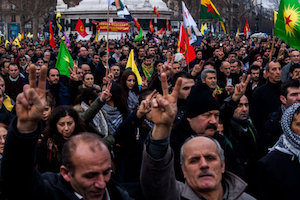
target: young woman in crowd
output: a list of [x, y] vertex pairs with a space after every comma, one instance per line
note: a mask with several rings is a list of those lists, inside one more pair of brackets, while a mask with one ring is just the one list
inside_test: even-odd
[[105, 103], [106, 99], [110, 96], [110, 90], [111, 84], [109, 84], [106, 90], [103, 91], [100, 96], [97, 92], [95, 88], [88, 88], [84, 89], [83, 93], [76, 98], [75, 103], [74, 109], [77, 110], [82, 120], [85, 122], [87, 131], [99, 134], [103, 139], [108, 148], [111, 148], [111, 145], [113, 145], [115, 140], [109, 127], [108, 124], [106, 115], [101, 109]]
[[138, 97], [139, 99], [139, 90], [136, 76], [133, 71], [128, 70], [124, 72], [121, 77], [120, 86], [122, 90], [122, 94], [124, 98], [125, 99], [127, 100], [127, 104], [129, 111], [130, 112], [134, 111], [137, 107], [139, 104]]
[[[128, 114], [128, 110], [126, 100], [122, 95], [121, 87], [116, 83], [112, 82], [111, 88], [110, 90], [111, 96], [107, 98], [106, 103], [102, 108], [102, 110], [106, 113], [108, 121], [108, 124], [112, 131], [114, 133], [117, 128], [127, 116]], [[102, 89], [104, 91], [106, 88], [105, 84]]]
[[85, 131], [85, 125], [79, 116], [76, 110], [69, 106], [59, 106], [54, 109], [49, 118], [46, 127], [44, 128], [42, 142], [39, 147], [38, 164], [38, 169], [40, 172], [44, 172], [48, 171], [53, 172], [59, 172], [61, 164], [62, 156], [62, 149], [63, 145], [68, 139], [72, 135], [74, 135]]
[[81, 94], [85, 88], [92, 88], [92, 87], [98, 90], [100, 90], [100, 86], [95, 84], [94, 83], [94, 74], [90, 73], [92, 72], [88, 72], [84, 74], [83, 77], [83, 84], [78, 87], [78, 91], [80, 95]]

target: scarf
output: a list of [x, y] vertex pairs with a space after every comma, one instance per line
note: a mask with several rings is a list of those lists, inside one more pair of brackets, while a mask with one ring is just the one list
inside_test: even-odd
[[123, 121], [123, 117], [121, 113], [120, 112], [117, 107], [112, 107], [107, 104], [103, 104], [105, 105], [102, 108], [102, 110], [106, 113], [109, 127], [110, 127], [113, 133], [115, 133], [115, 132], [118, 127]]
[[[94, 125], [97, 129], [100, 134], [101, 134], [102, 138], [106, 138], [108, 135], [108, 127], [106, 119], [103, 114], [101, 110], [99, 110], [99, 111], [95, 116], [92, 121]], [[85, 102], [82, 102], [81, 105], [85, 112], [89, 107]]]
[[139, 99], [138, 95], [135, 94], [137, 93], [130, 91], [128, 93], [128, 97], [127, 101], [128, 107], [130, 111], [131, 112], [135, 110], [138, 106], [139, 104], [138, 97]]
[[286, 110], [283, 115], [281, 119], [281, 124], [283, 132], [283, 133], [277, 142], [270, 150], [271, 152], [275, 149], [287, 154], [292, 155], [292, 160], [294, 160], [296, 156], [297, 157], [300, 163], [300, 136], [294, 133], [291, 129], [291, 124], [293, 120], [293, 117], [296, 111], [300, 106], [300, 103], [295, 103], [287, 109]]
[[154, 70], [153, 65], [154, 64], [152, 64], [148, 66], [143, 63], [142, 64], [142, 68], [143, 72], [147, 79], [148, 81], [151, 76]]

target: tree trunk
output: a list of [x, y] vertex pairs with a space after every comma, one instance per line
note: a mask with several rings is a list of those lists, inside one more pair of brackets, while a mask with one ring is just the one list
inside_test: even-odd
[[38, 26], [38, 17], [36, 17], [32, 20], [33, 24], [32, 22], [33, 32], [33, 40], [37, 40], [38, 36], [37, 38]]

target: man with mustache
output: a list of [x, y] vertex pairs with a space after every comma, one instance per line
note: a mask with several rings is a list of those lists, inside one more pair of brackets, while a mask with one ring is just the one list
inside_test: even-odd
[[[141, 174], [141, 186], [146, 200], [158, 199], [171, 200], [187, 199], [185, 200], [208, 199], [223, 199], [252, 200], [254, 198], [244, 192], [247, 184], [235, 175], [229, 172], [225, 172], [225, 159], [223, 150], [218, 142], [209, 136], [203, 135], [191, 137], [183, 144], [180, 151], [181, 167], [184, 174], [185, 183], [176, 181], [173, 166], [174, 156], [176, 156], [172, 151], [169, 145], [170, 130], [177, 110], [176, 103], [180, 86], [181, 79], [178, 80], [172, 93], [168, 95], [166, 75], [162, 73], [163, 96], [158, 94], [152, 102], [152, 108], [151, 108], [154, 125], [153, 131], [145, 144]], [[218, 110], [213, 110], [205, 112], [205, 116], [200, 116], [210, 118], [207, 114], [211, 112], [212, 121], [216, 121]], [[202, 92], [207, 94], [206, 98], [210, 100], [215, 99], [201, 86]], [[200, 92], [196, 85], [192, 90], [191, 94], [195, 91]], [[207, 129], [208, 133], [214, 132], [210, 129]], [[188, 117], [193, 113], [187, 113]], [[200, 108], [194, 106], [195, 110]], [[212, 104], [209, 110], [214, 106]], [[205, 111], [204, 107], [202, 111]]]
[[[172, 130], [170, 140], [172, 149], [173, 149], [175, 157], [174, 158], [174, 167], [177, 180], [184, 180], [180, 165], [180, 148], [186, 139], [194, 135], [202, 135], [202, 134], [213, 137], [215, 139], [220, 143], [225, 152], [226, 160], [226, 169], [235, 173], [237, 173], [235, 157], [234, 157], [232, 149], [227, 142], [225, 137], [217, 133], [216, 132], [219, 123], [220, 107], [218, 102], [212, 95], [212, 89], [206, 84], [202, 83], [194, 86], [191, 91], [187, 99], [186, 110], [182, 119]], [[245, 87], [242, 88], [242, 92], [240, 86], [238, 86], [235, 91], [233, 95], [235, 100], [240, 98], [245, 92]], [[242, 82], [243, 86], [248, 83], [250, 79], [250, 76], [245, 82], [245, 75]], [[231, 117], [230, 113], [224, 113], [225, 116]], [[239, 98], [237, 96], [238, 94]]]

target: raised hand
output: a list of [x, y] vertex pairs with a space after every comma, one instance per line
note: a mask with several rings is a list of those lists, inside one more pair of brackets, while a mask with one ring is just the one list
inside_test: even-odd
[[106, 89], [105, 90], [101, 92], [100, 100], [102, 101], [106, 101], [110, 96], [111, 98], [111, 93], [110, 92], [112, 85], [111, 81], [109, 84], [108, 82]]
[[140, 119], [145, 115], [151, 111], [151, 104], [152, 100], [156, 97], [157, 93], [157, 92], [155, 89], [153, 92], [146, 97], [146, 99], [141, 102], [138, 108], [137, 114], [136, 114], [139, 119]]
[[251, 78], [251, 77], [249, 74], [246, 80], [246, 75], [244, 74], [243, 73], [242, 80], [239, 84], [236, 84], [235, 87], [234, 92], [232, 96], [232, 100], [238, 102], [243, 95], [245, 94], [247, 86]]
[[172, 68], [174, 63], [175, 55], [167, 57], [167, 61], [162, 65], [161, 69], [160, 74], [165, 73], [166, 73], [167, 77], [168, 76], [171, 74], [171, 70]]
[[77, 73], [77, 69], [78, 69], [77, 65], [74, 65], [73, 68], [68, 67], [68, 68], [70, 72], [70, 79], [73, 81], [78, 81], [79, 79]]
[[30, 132], [36, 129], [38, 123], [42, 116], [44, 109], [46, 82], [47, 66], [42, 66], [40, 74], [38, 83], [38, 87], [36, 87], [36, 82], [35, 65], [31, 65], [29, 73], [29, 84], [24, 85], [23, 92], [18, 95], [16, 101], [16, 113], [18, 118], [17, 121], [17, 127], [20, 132]]
[[160, 139], [164, 138], [168, 136], [171, 130], [172, 126], [177, 110], [177, 101], [178, 95], [182, 82], [182, 78], [178, 78], [178, 79], [173, 90], [171, 94], [168, 93], [168, 88], [167, 77], [165, 73], [161, 73], [161, 83], [163, 92], [163, 96], [159, 94], [157, 95], [155, 99], [153, 99], [151, 103], [152, 109], [151, 107], [152, 121], [153, 121], [155, 125], [152, 134], [153, 139]]

